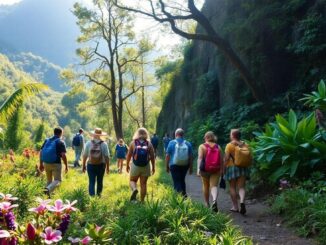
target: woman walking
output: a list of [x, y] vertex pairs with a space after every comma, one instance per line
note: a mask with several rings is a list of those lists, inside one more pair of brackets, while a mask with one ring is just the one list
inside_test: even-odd
[[241, 133], [239, 129], [232, 129], [230, 135], [230, 143], [226, 145], [225, 154], [225, 168], [226, 166], [225, 175], [225, 179], [229, 181], [230, 189], [230, 194], [232, 202], [232, 207], [229, 211], [235, 212], [239, 212], [239, 206], [237, 196], [237, 188], [240, 199], [240, 213], [244, 215], [246, 213], [245, 200], [245, 188], [246, 180], [249, 176], [249, 167], [252, 161], [252, 157], [249, 148], [241, 139]]
[[126, 155], [128, 151], [128, 148], [123, 139], [119, 139], [118, 144], [117, 144], [115, 149], [117, 161], [118, 172], [121, 174], [122, 173], [123, 163], [126, 158]]
[[204, 199], [207, 207], [210, 207], [209, 198], [211, 193], [213, 203], [211, 207], [213, 211], [218, 212], [217, 200], [218, 194], [218, 186], [221, 174], [223, 170], [223, 157], [221, 148], [217, 144], [217, 138], [213, 132], [209, 131], [204, 136], [205, 143], [199, 146], [198, 155], [198, 163], [197, 161], [199, 172], [202, 180]]
[[[137, 184], [139, 178], [140, 180], [141, 198], [141, 202], [145, 202], [144, 201], [147, 191], [147, 180], [150, 175], [155, 173], [155, 156], [154, 149], [150, 141], [150, 137], [148, 131], [144, 128], [139, 128], [136, 132], [130, 145], [129, 150], [127, 155], [126, 168], [127, 172], [130, 173], [130, 187], [132, 192], [130, 200], [135, 201], [138, 193]], [[149, 163], [151, 161], [152, 169]], [[132, 162], [130, 166], [130, 164], [132, 158]]]
[[[110, 156], [108, 147], [107, 143], [102, 140], [102, 138], [108, 135], [99, 128], [97, 128], [91, 132], [93, 139], [87, 142], [85, 148], [83, 159], [83, 172], [85, 173], [87, 169], [89, 180], [89, 192], [90, 196], [95, 196], [95, 185], [97, 182], [97, 189], [96, 194], [100, 197], [103, 189], [103, 182], [105, 171], [105, 169], [108, 175], [109, 171], [109, 156]], [[87, 167], [85, 166], [87, 162]]]

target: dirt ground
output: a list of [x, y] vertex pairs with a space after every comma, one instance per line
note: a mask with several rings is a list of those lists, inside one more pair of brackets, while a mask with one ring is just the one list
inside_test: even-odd
[[[219, 191], [218, 203], [220, 212], [230, 215], [234, 224], [240, 227], [246, 236], [252, 237], [254, 244], [267, 245], [277, 244], [278, 245], [310, 245], [317, 244], [312, 240], [298, 237], [294, 232], [282, 223], [282, 218], [279, 216], [271, 214], [268, 207], [259, 201], [251, 200], [246, 200], [247, 213], [245, 217], [238, 213], [232, 213], [229, 211], [230, 207], [230, 199], [228, 194], [225, 190], [221, 189]], [[194, 175], [190, 176], [187, 176], [187, 191], [189, 196], [194, 200], [201, 202], [203, 202], [200, 177]]]

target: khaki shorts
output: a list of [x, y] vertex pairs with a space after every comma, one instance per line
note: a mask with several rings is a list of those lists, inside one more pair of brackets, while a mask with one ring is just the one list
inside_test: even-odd
[[214, 173], [200, 172], [200, 173], [202, 180], [203, 184], [209, 185], [211, 187], [218, 186], [220, 178], [220, 173]]
[[140, 176], [147, 177], [151, 176], [151, 169], [150, 164], [146, 164], [148, 165], [143, 167], [137, 166], [133, 163], [131, 163], [130, 172], [130, 176], [133, 177], [138, 177]]

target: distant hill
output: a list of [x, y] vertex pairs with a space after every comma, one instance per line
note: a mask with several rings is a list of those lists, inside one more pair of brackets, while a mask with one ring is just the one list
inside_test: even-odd
[[74, 62], [76, 45], [76, 41], [79, 31], [75, 23], [75, 18], [71, 12], [75, 0], [24, 0], [19, 3], [12, 6], [8, 6], [0, 5], [0, 50], [9, 49], [18, 52], [31, 52], [36, 55], [43, 57], [52, 63], [57, 64], [63, 67]]
[[[49, 90], [43, 92], [27, 100], [25, 104], [26, 112], [24, 118], [26, 126], [35, 127], [35, 120], [41, 121], [42, 117], [51, 125], [58, 125], [58, 120], [63, 114], [64, 109], [61, 104], [62, 94], [49, 89]], [[4, 55], [0, 54], [0, 104], [16, 89], [22, 81], [29, 82], [34, 82], [36, 81], [33, 77], [26, 73], [22, 71]]]

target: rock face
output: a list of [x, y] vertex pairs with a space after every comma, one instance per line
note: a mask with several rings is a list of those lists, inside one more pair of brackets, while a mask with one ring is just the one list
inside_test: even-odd
[[[250, 70], [255, 80], [261, 86], [267, 100], [288, 91], [290, 87], [299, 85], [307, 88], [325, 76], [325, 61], [323, 57], [326, 53], [325, 41], [326, 37], [326, 23], [325, 19], [326, 5], [324, 1], [303, 0], [299, 1], [291, 0], [285, 3], [281, 0], [269, 1], [217, 0], [206, 0], [202, 11], [209, 19], [214, 28], [228, 41]], [[187, 49], [180, 74], [176, 75], [172, 83], [171, 89], [165, 101], [157, 123], [158, 133], [173, 132], [176, 127], [186, 127], [194, 120], [203, 119], [209, 114], [215, 112], [220, 108], [231, 104], [240, 103], [250, 104], [255, 102], [239, 74], [234, 68], [219, 52], [216, 46], [202, 41], [194, 41]], [[197, 27], [197, 32], [202, 32], [201, 27]]]

